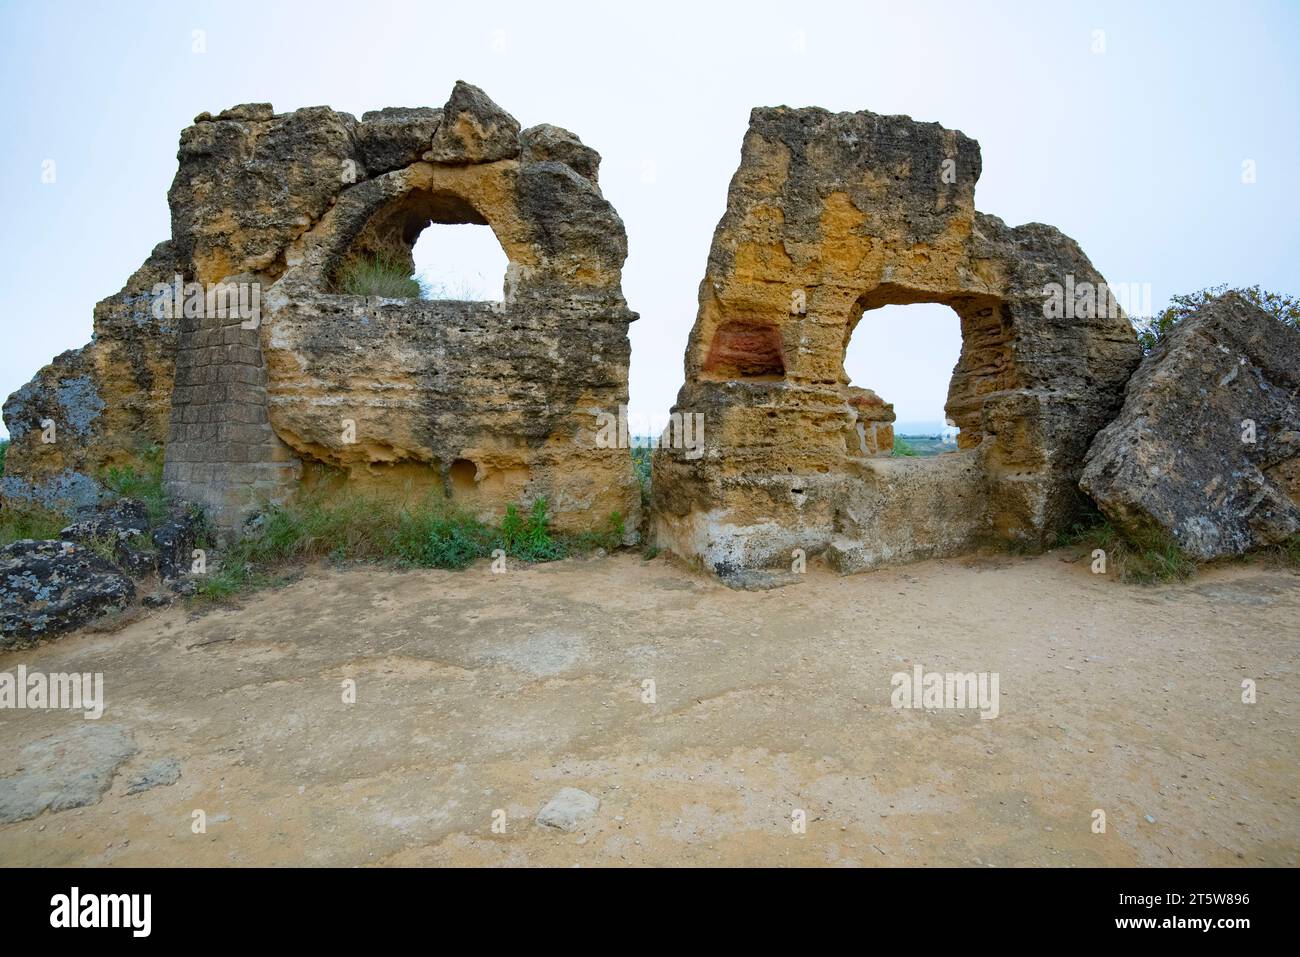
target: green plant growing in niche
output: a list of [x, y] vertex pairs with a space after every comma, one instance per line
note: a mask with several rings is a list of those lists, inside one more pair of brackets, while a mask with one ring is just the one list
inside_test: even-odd
[[405, 264], [386, 254], [376, 253], [368, 258], [359, 258], [346, 263], [337, 276], [336, 285], [338, 291], [346, 295], [373, 296], [387, 298], [426, 298], [426, 289], [420, 279], [413, 277]]
[[102, 477], [103, 485], [120, 497], [138, 500], [146, 507], [151, 522], [155, 523], [166, 517], [169, 507], [169, 501], [162, 485], [163, 463], [163, 447], [155, 444], [150, 446], [140, 454], [138, 463], [107, 467]]

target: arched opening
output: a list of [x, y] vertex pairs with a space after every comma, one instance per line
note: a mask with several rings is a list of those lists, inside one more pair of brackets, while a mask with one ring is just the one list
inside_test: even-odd
[[958, 429], [947, 408], [952, 383], [963, 348], [962, 323], [952, 307], [939, 303], [919, 303], [904, 305], [885, 305], [865, 310], [860, 319], [847, 330], [843, 366], [849, 385], [849, 402], [857, 415], [858, 447], [854, 454], [933, 455], [957, 450]]
[[508, 266], [507, 257], [489, 226], [465, 223], [451, 225], [434, 223], [421, 232], [412, 250], [415, 277], [421, 284], [424, 298], [481, 301], [503, 301], [505, 276]]
[[468, 200], [446, 190], [415, 190], [397, 199], [369, 219], [331, 271], [331, 289], [342, 294], [435, 300], [503, 301], [508, 258], [485, 216]]

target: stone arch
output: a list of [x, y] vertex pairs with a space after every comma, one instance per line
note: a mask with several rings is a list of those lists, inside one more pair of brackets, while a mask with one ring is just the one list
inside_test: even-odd
[[[310, 168], [317, 201], [274, 232], [219, 247], [224, 262], [247, 249], [271, 265], [256, 329], [188, 329], [181, 334], [187, 391], [174, 397], [166, 479], [173, 491], [212, 506], [222, 527], [231, 528], [261, 500], [287, 498], [316, 463], [346, 484], [403, 496], [437, 487], [448, 497], [465, 499], [487, 521], [499, 518], [507, 504], [546, 497], [559, 530], [603, 528], [615, 510], [632, 530], [639, 519], [639, 491], [626, 450], [600, 448], [589, 440], [598, 411], [614, 412], [627, 401], [628, 324], [635, 319], [621, 292], [621, 268], [627, 252], [624, 226], [597, 186], [599, 156], [571, 133], [548, 125], [520, 131], [519, 124], [476, 88], [459, 82], [443, 110], [395, 108], [365, 115], [362, 122], [325, 110], [288, 121], [267, 109], [246, 113], [267, 126], [258, 136], [307, 127], [302, 150], [271, 153], [251, 177], [246, 168], [247, 149], [215, 160], [220, 172], [208, 192], [216, 197], [250, 195], [264, 215], [251, 217], [250, 234], [283, 204], [282, 197], [257, 194], [266, 184], [291, 181], [295, 170]], [[503, 302], [401, 299], [343, 294], [333, 280], [350, 258], [383, 252], [408, 262], [415, 238], [427, 224], [460, 222], [489, 225], [509, 260]], [[339, 156], [314, 153], [311, 144], [327, 122]], [[236, 417], [248, 426], [192, 430], [188, 424]], [[232, 116], [228, 138], [247, 135]], [[192, 455], [204, 462], [201, 471], [188, 467]]]
[[474, 204], [454, 191], [436, 189], [414, 189], [377, 212], [359, 235], [353, 239], [351, 246], [340, 258], [328, 278], [333, 287], [338, 288], [339, 273], [352, 261], [377, 257], [403, 266], [410, 272], [415, 272], [414, 253], [416, 243], [425, 230], [440, 225], [470, 225], [491, 227], [490, 222]]
[[342, 268], [355, 259], [382, 254], [411, 266], [411, 252], [421, 231], [432, 224], [469, 224], [489, 226], [503, 250], [513, 272], [535, 270], [540, 262], [532, 237], [514, 200], [519, 166], [514, 160], [474, 166], [441, 166], [422, 162], [384, 175], [345, 192], [317, 228], [302, 239], [300, 257], [282, 280], [287, 291], [301, 284], [319, 292], [337, 292], [335, 280]]
[[[978, 143], [958, 132], [905, 117], [782, 108], [754, 109], [724, 214], [715, 233], [685, 362], [686, 379], [673, 412], [705, 416], [704, 454], [659, 447], [654, 457], [653, 492], [658, 543], [737, 582], [765, 570], [788, 568], [792, 551], [823, 552], [842, 571], [960, 551], [993, 539], [1040, 546], [1073, 518], [1082, 502], [1076, 484], [1087, 443], [1120, 405], [1123, 385], [1139, 357], [1133, 330], [1121, 312], [1066, 320], [1043, 309], [1046, 285], [1068, 281], [1104, 282], [1076, 245], [1051, 227], [1032, 224], [1012, 229], [974, 209], [974, 191], [981, 167]], [[961, 429], [961, 453], [925, 463], [860, 455], [861, 447], [846, 439], [869, 412], [870, 397], [848, 384], [843, 365], [846, 343], [864, 314], [877, 307], [925, 302], [946, 304], [958, 314], [963, 343], [945, 408]]]

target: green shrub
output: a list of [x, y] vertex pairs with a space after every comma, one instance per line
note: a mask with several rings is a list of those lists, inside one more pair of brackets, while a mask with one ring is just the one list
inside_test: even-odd
[[373, 296], [388, 298], [423, 298], [427, 291], [419, 279], [412, 277], [406, 265], [392, 257], [377, 253], [369, 259], [356, 259], [345, 264], [336, 278], [337, 291], [348, 295]]
[[487, 529], [472, 518], [453, 511], [432, 499], [414, 505], [362, 497], [329, 500], [319, 496], [305, 496], [297, 501], [272, 507], [264, 514], [259, 529], [234, 543], [220, 555], [217, 568], [198, 586], [200, 595], [219, 599], [247, 589], [262, 587], [283, 579], [284, 566], [322, 558], [340, 561], [392, 561], [400, 566], [461, 568], [487, 553], [490, 535]]
[[1237, 293], [1281, 322], [1293, 328], [1300, 328], [1300, 299], [1284, 294], [1264, 290], [1258, 285], [1242, 288], [1233, 288], [1224, 283], [1188, 294], [1171, 297], [1169, 306], [1156, 317], [1134, 317], [1132, 321], [1144, 352], [1150, 352], [1176, 324], [1194, 313], [1211, 300], [1231, 291]]
[[6, 455], [10, 442], [8, 439], [0, 439], [0, 475], [3, 475], [4, 471], [4, 464]]
[[651, 482], [652, 450], [648, 445], [639, 445], [633, 444], [630, 449], [634, 474], [638, 482], [642, 507], [648, 509], [651, 499]]
[[549, 529], [548, 504], [544, 498], [538, 498], [534, 502], [526, 519], [521, 518], [517, 508], [512, 504], [508, 507], [500, 532], [500, 545], [509, 556], [531, 562], [545, 562], [564, 557], [567, 553], [565, 545], [552, 537]]
[[159, 445], [152, 445], [141, 453], [138, 462], [121, 466], [110, 466], [101, 477], [104, 486], [121, 497], [138, 500], [146, 507], [151, 522], [155, 523], [165, 518], [169, 509], [169, 501], [162, 486], [163, 460], [163, 448]]

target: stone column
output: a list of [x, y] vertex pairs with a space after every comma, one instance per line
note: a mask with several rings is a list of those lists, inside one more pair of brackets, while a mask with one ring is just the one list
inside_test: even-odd
[[164, 486], [171, 496], [202, 505], [219, 537], [228, 540], [237, 535], [245, 520], [269, 502], [283, 501], [297, 486], [301, 464], [270, 427], [267, 406], [267, 375], [258, 328], [246, 328], [238, 314], [181, 319], [168, 440], [165, 447]]

